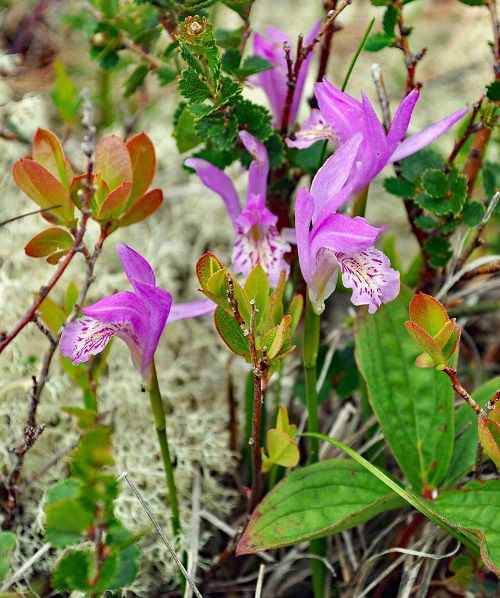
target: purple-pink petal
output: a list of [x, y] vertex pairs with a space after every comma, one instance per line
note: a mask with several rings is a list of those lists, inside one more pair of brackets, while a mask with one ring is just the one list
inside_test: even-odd
[[240, 131], [239, 136], [245, 148], [251, 155], [253, 159], [249, 167], [248, 184], [248, 195], [253, 194], [266, 197], [267, 189], [267, 181], [269, 170], [269, 162], [267, 149], [262, 142], [246, 131]]
[[407, 132], [413, 111], [419, 98], [419, 91], [415, 88], [406, 96], [399, 106], [394, 116], [389, 130], [387, 136], [387, 142], [389, 153], [392, 154], [396, 148], [397, 144], [404, 138]]
[[341, 143], [345, 142], [353, 135], [358, 132], [364, 133], [364, 127], [362, 107], [360, 103], [350, 96], [336, 88], [324, 77], [323, 82], [315, 84], [315, 93], [321, 113]]
[[314, 202], [312, 197], [306, 188], [301, 188], [298, 193], [296, 198], [295, 213], [295, 229], [297, 248], [300, 268], [304, 279], [309, 286], [313, 286], [313, 281], [311, 267], [310, 244], [310, 226], [314, 210]]
[[211, 299], [201, 299], [182, 303], [175, 303], [172, 305], [168, 319], [168, 324], [175, 321], [200, 316], [214, 312], [216, 305]]
[[378, 228], [371, 225], [365, 218], [359, 217], [352, 218], [342, 214], [336, 213], [330, 215], [323, 221], [319, 227], [314, 226], [310, 236], [310, 250], [311, 254], [315, 254], [322, 247], [336, 252], [349, 253], [354, 253], [366, 249], [374, 244], [379, 234], [385, 227]]
[[402, 141], [396, 148], [390, 158], [389, 162], [395, 162], [405, 158], [414, 153], [427, 146], [444, 133], [459, 120], [468, 113], [468, 107], [455, 112], [417, 133]]
[[119, 255], [125, 272], [130, 283], [134, 286], [134, 281], [137, 280], [152, 285], [156, 284], [155, 276], [152, 268], [148, 262], [137, 252], [125, 244], [119, 244], [115, 246]]
[[240, 201], [236, 190], [230, 178], [221, 170], [209, 162], [199, 158], [190, 158], [185, 161], [185, 165], [195, 170], [201, 181], [205, 186], [220, 195], [226, 206], [233, 228], [236, 228], [236, 221], [241, 211]]
[[301, 149], [308, 148], [314, 143], [321, 140], [330, 140], [335, 143], [337, 143], [337, 139], [333, 131], [324, 118], [318, 109], [312, 109], [309, 117], [301, 126], [301, 130], [293, 132], [293, 139], [290, 137], [285, 139], [286, 144], [290, 147]]

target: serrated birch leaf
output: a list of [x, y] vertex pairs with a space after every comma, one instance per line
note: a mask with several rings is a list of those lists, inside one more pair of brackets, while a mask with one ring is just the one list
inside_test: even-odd
[[[402, 287], [399, 297], [383, 307], [375, 314], [364, 317], [359, 323], [356, 335], [356, 362], [366, 382], [370, 401], [384, 433], [386, 441], [411, 485], [418, 492], [437, 487], [443, 480], [448, 469], [453, 448], [454, 430], [453, 407], [453, 391], [447, 377], [435, 369], [422, 369], [415, 366], [415, 360], [419, 353], [419, 348], [405, 330], [404, 323], [407, 318], [408, 306], [413, 295], [409, 289]], [[437, 332], [445, 325], [445, 315], [438, 313], [434, 326]]]
[[369, 520], [380, 512], [405, 506], [405, 502], [356, 462], [342, 459], [330, 459], [303, 468], [290, 474], [269, 492], [254, 512], [237, 548], [237, 555], [247, 554], [294, 544], [349, 529]]

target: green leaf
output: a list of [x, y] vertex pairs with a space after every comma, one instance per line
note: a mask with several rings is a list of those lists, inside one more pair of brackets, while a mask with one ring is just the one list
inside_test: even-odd
[[429, 264], [435, 268], [444, 267], [452, 256], [452, 252], [448, 240], [443, 237], [430, 237], [425, 240], [423, 247], [424, 251], [430, 256]]
[[210, 97], [210, 91], [207, 85], [202, 81], [197, 73], [189, 68], [182, 71], [182, 76], [178, 83], [178, 87], [181, 94], [190, 102], [195, 103], [199, 103]]
[[85, 481], [89, 475], [94, 475], [94, 469], [101, 469], [107, 465], [112, 465], [113, 461], [111, 453], [111, 430], [109, 426], [99, 425], [83, 435], [80, 440], [79, 445], [72, 454], [71, 471], [74, 476]]
[[179, 117], [173, 133], [176, 140], [177, 147], [179, 152], [183, 153], [197, 146], [201, 141], [196, 132], [195, 127], [195, 118], [188, 108], [184, 108]]
[[0, 581], [3, 580], [9, 568], [9, 562], [4, 556], [7, 552], [12, 551], [16, 544], [16, 536], [14, 533], [6, 531], [0, 531]]
[[55, 81], [51, 96], [52, 100], [60, 118], [68, 124], [72, 124], [79, 111], [82, 102], [82, 98], [72, 80], [68, 75], [62, 62], [58, 60], [54, 61], [55, 76]]
[[451, 207], [449, 203], [443, 198], [435, 198], [425, 193], [419, 193], [412, 199], [416, 204], [425, 209], [433, 214], [440, 216], [446, 215], [451, 211]]
[[389, 4], [387, 7], [383, 17], [383, 28], [385, 33], [392, 38], [394, 38], [394, 30], [398, 20], [399, 11], [393, 4]]
[[360, 322], [356, 336], [356, 358], [360, 371], [366, 382], [370, 402], [384, 433], [386, 441], [411, 485], [419, 492], [426, 488], [435, 488], [441, 483], [448, 469], [453, 447], [454, 430], [453, 421], [453, 391], [446, 376], [433, 369], [422, 369], [415, 367], [415, 360], [420, 350], [404, 329], [404, 323], [407, 319], [409, 303], [413, 295], [409, 289], [402, 287], [399, 298], [380, 308], [375, 315], [366, 315]]
[[91, 578], [95, 567], [95, 554], [89, 550], [67, 550], [56, 564], [52, 576], [52, 583], [55, 589], [62, 591], [71, 591], [78, 590], [86, 593], [89, 588], [88, 582]]
[[262, 57], [258, 55], [253, 55], [251, 56], [247, 56], [243, 62], [243, 64], [234, 69], [234, 73], [237, 77], [241, 78], [245, 78], [254, 74], [268, 70], [274, 68], [274, 64]]
[[46, 539], [53, 547], [62, 548], [77, 543], [81, 540], [83, 532], [89, 527], [92, 522], [93, 517], [92, 512], [85, 507], [77, 497], [63, 499], [46, 505], [45, 510], [45, 521]]
[[426, 148], [400, 161], [400, 166], [401, 172], [405, 179], [413, 183], [416, 183], [418, 178], [422, 175], [425, 170], [429, 168], [439, 168], [443, 165], [443, 160], [441, 156], [433, 150]]
[[422, 179], [422, 183], [427, 194], [431, 195], [432, 197], [439, 198], [445, 196], [448, 190], [448, 176], [439, 169], [427, 169], [423, 174]]
[[233, 148], [236, 142], [238, 130], [238, 122], [233, 118], [227, 118], [223, 113], [210, 114], [199, 119], [196, 123], [196, 134], [202, 139], [207, 139], [217, 150], [229, 150]]
[[253, 299], [257, 310], [256, 317], [256, 327], [258, 330], [269, 295], [269, 282], [266, 274], [261, 265], [257, 264], [252, 270], [245, 281], [244, 288], [245, 293], [250, 301]]
[[250, 351], [248, 341], [239, 325], [233, 317], [229, 315], [218, 305], [214, 313], [214, 319], [217, 330], [219, 334], [229, 348], [235, 353], [242, 356]]
[[395, 41], [395, 37], [382, 32], [378, 32], [370, 36], [369, 36], [365, 44], [364, 49], [369, 52], [377, 52], [383, 49], [392, 45]]
[[487, 90], [486, 95], [490, 100], [495, 101], [499, 101], [500, 99], [500, 81], [495, 81], [493, 82], [487, 86]]
[[473, 228], [477, 226], [481, 222], [486, 210], [485, 205], [477, 201], [469, 201], [465, 206], [461, 214], [462, 218], [462, 222], [468, 227]]
[[298, 464], [300, 457], [299, 449], [297, 445], [290, 436], [277, 429], [270, 429], [267, 433], [267, 445], [269, 456], [266, 462], [266, 466], [261, 469], [264, 473], [270, 470], [273, 464], [285, 467], [294, 467]]
[[146, 65], [138, 65], [132, 72], [129, 76], [124, 83], [125, 89], [124, 97], [128, 97], [134, 93], [143, 83], [149, 71], [149, 67]]
[[484, 162], [482, 170], [483, 184], [487, 198], [489, 201], [500, 188], [500, 164], [495, 162]]
[[458, 0], [464, 4], [471, 6], [478, 6], [485, 5], [487, 2], [487, 0]]
[[273, 131], [271, 123], [271, 116], [268, 110], [262, 106], [255, 104], [249, 100], [238, 97], [233, 106], [235, 115], [241, 128], [243, 128], [263, 142], [270, 136]]
[[389, 0], [370, 0], [370, 3], [374, 6], [385, 6], [391, 1]]
[[369, 520], [381, 512], [402, 507], [405, 503], [396, 495], [360, 465], [350, 460], [330, 459], [303, 468], [290, 474], [267, 494], [254, 512], [237, 548], [236, 555], [247, 554], [294, 544], [315, 538], [322, 537], [357, 526]]
[[467, 195], [467, 187], [468, 181], [465, 175], [454, 170], [449, 176], [449, 180], [448, 185], [449, 189], [448, 193], [450, 197], [449, 198], [452, 213], [456, 216], [462, 211]]
[[390, 193], [402, 198], [410, 198], [414, 196], [415, 192], [415, 188], [414, 184], [408, 181], [399, 178], [393, 177], [389, 177], [384, 180], [384, 186], [386, 190]]
[[437, 497], [435, 501], [429, 507], [440, 516], [445, 518], [455, 527], [464, 528], [475, 537], [477, 542], [481, 547], [481, 556], [486, 566], [498, 575], [500, 571], [500, 519], [498, 515], [500, 508], [500, 485], [497, 480], [489, 480], [482, 482], [471, 482], [458, 490], [448, 490]]
[[224, 71], [228, 73], [233, 73], [240, 65], [241, 60], [242, 56], [238, 49], [230, 47], [225, 52], [222, 58], [221, 66]]
[[426, 215], [421, 215], [415, 219], [415, 224], [423, 230], [429, 231], [434, 229], [439, 226], [439, 222], [434, 218], [430, 216]]
[[202, 289], [206, 289], [209, 280], [214, 273], [222, 269], [223, 267], [219, 260], [212, 253], [208, 252], [201, 256], [196, 265], [196, 271], [199, 282]]
[[166, 63], [162, 63], [157, 70], [156, 73], [161, 87], [165, 86], [171, 83], [176, 80], [177, 76], [177, 71]]
[[66, 322], [67, 316], [61, 306], [49, 296], [45, 297], [37, 310], [40, 314], [44, 323], [55, 336], [64, 324]]
[[112, 547], [118, 546], [119, 548], [115, 554], [118, 558], [117, 567], [113, 577], [107, 585], [107, 590], [114, 590], [123, 588], [130, 585], [136, 578], [138, 571], [138, 560], [140, 556], [140, 552], [137, 546], [131, 542], [133, 538], [132, 534], [126, 529], [120, 526], [114, 525], [109, 531], [106, 537], [106, 544]]

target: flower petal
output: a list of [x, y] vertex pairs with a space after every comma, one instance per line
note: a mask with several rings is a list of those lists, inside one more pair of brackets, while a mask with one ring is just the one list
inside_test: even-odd
[[323, 82], [315, 84], [315, 93], [321, 113], [330, 127], [341, 142], [345, 142], [357, 132], [364, 132], [364, 128], [362, 108], [361, 104], [352, 97], [336, 88], [324, 77]]
[[359, 217], [352, 218], [340, 213], [331, 214], [318, 226], [314, 226], [310, 235], [311, 255], [314, 255], [321, 247], [337, 252], [349, 254], [364, 250], [374, 245], [379, 234], [385, 227], [378, 228], [371, 225], [365, 218]]
[[[344, 194], [339, 194], [352, 172], [353, 167], [362, 139], [361, 133], [357, 133], [338, 148], [333, 155], [328, 158], [316, 174], [312, 182], [311, 189], [311, 194], [314, 199], [314, 213], [313, 220], [315, 220], [327, 202], [329, 203], [331, 211], [338, 208], [347, 198], [344, 198]], [[338, 202], [332, 201], [338, 196]]]
[[399, 273], [390, 267], [389, 259], [380, 251], [371, 247], [360, 252], [349, 254], [339, 253], [335, 254], [340, 264], [343, 284], [353, 290], [351, 300], [354, 305], [369, 305], [369, 313], [375, 313], [382, 303], [386, 303], [397, 297], [400, 286]]
[[112, 336], [116, 335], [127, 341], [127, 344], [132, 345], [136, 348], [132, 355], [139, 355], [140, 351], [138, 340], [130, 324], [128, 323], [106, 323], [87, 316], [84, 316], [67, 325], [61, 337], [60, 348], [62, 355], [71, 358], [73, 364], [77, 365], [88, 360], [91, 356], [99, 353], [104, 350]]
[[236, 228], [236, 220], [241, 211], [239, 199], [237, 192], [230, 178], [221, 170], [209, 162], [205, 160], [197, 158], [190, 158], [185, 161], [185, 165], [195, 170], [201, 181], [205, 186], [220, 195], [226, 206], [230, 218], [234, 228]]
[[214, 311], [217, 306], [211, 299], [202, 299], [181, 303], [176, 303], [172, 305], [168, 319], [168, 323], [179, 320], [205, 315]]
[[155, 285], [156, 281], [154, 273], [152, 268], [145, 258], [144, 258], [137, 252], [125, 244], [117, 244], [116, 248], [121, 260], [123, 267], [128, 279], [135, 289], [135, 281], [140, 281], [147, 284]]
[[265, 198], [267, 194], [267, 182], [269, 170], [269, 162], [267, 149], [262, 142], [246, 131], [240, 131], [239, 136], [246, 150], [251, 154], [253, 159], [249, 167], [248, 188], [248, 194], [252, 194], [259, 195]]
[[311, 269], [310, 258], [310, 225], [314, 209], [314, 202], [312, 197], [309, 193], [306, 188], [301, 188], [297, 195], [295, 209], [295, 225], [296, 239], [300, 268], [304, 279], [309, 286], [314, 286]]
[[387, 136], [387, 142], [390, 153], [393, 153], [398, 143], [403, 139], [407, 132], [412, 113], [419, 98], [419, 91], [415, 88], [406, 96], [399, 106], [395, 114]]
[[423, 130], [402, 141], [397, 147], [390, 158], [390, 162], [394, 162], [403, 159], [427, 146], [444, 133], [455, 123], [468, 113], [468, 107], [448, 115], [449, 116], [435, 123]]
[[172, 297], [170, 293], [162, 288], [137, 282], [137, 291], [148, 311], [145, 315], [145, 320], [144, 324], [145, 334], [140, 338], [143, 349], [143, 356], [141, 366], [141, 371], [145, 377], [152, 360], [169, 315], [172, 303]]
[[285, 139], [287, 146], [301, 149], [309, 147], [314, 143], [321, 140], [331, 140], [335, 143], [337, 143], [337, 139], [333, 131], [321, 114], [321, 112], [317, 109], [312, 109], [309, 118], [301, 125], [301, 129], [293, 133], [291, 137]]

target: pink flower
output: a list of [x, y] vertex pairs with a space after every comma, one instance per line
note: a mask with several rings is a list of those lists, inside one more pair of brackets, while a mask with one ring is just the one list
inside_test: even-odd
[[361, 217], [352, 218], [334, 211], [331, 206], [339, 205], [346, 192], [344, 184], [348, 178], [360, 147], [361, 137], [359, 132], [337, 150], [324, 164], [317, 173], [312, 183], [310, 192], [304, 188], [299, 191], [296, 201], [295, 213], [296, 237], [300, 267], [308, 288], [309, 296], [316, 312], [321, 313], [324, 308], [324, 302], [335, 289], [340, 271], [344, 286], [353, 289], [351, 300], [354, 305], [369, 305], [369, 313], [374, 313], [380, 305], [398, 297], [400, 284], [399, 273], [391, 268], [387, 256], [375, 248], [374, 244], [382, 228], [373, 227], [367, 220]]
[[[256, 32], [253, 37], [254, 53], [273, 63], [275, 67], [259, 73], [250, 79], [253, 83], [262, 87], [268, 98], [273, 116], [273, 127], [280, 128], [283, 110], [288, 90], [288, 70], [283, 45], [285, 41], [292, 49], [294, 45], [289, 37], [281, 30], [273, 26], [267, 26], [266, 30], [269, 40]], [[313, 55], [312, 51], [303, 62], [296, 81], [289, 119], [291, 126], [295, 123], [309, 66]], [[318, 20], [304, 42], [304, 46], [308, 45], [318, 33], [321, 24]], [[290, 58], [294, 59], [293, 52]]]
[[267, 150], [262, 143], [246, 131], [241, 131], [239, 135], [242, 142], [253, 158], [249, 169], [246, 207], [241, 208], [237, 192], [230, 178], [221, 170], [207, 161], [197, 158], [187, 159], [185, 165], [195, 170], [203, 184], [220, 195], [226, 206], [235, 234], [235, 240], [232, 257], [232, 264], [236, 274], [241, 274], [246, 278], [252, 269], [259, 263], [266, 272], [271, 286], [275, 286], [283, 269], [289, 274], [289, 265], [284, 259], [284, 255], [292, 249], [276, 228], [277, 217], [265, 205], [269, 164]]
[[355, 135], [361, 135], [361, 141], [348, 182], [348, 195], [362, 191], [378, 173], [389, 163], [399, 161], [427, 146], [444, 133], [468, 112], [467, 107], [451, 114], [416, 134], [404, 139], [407, 132], [413, 110], [419, 97], [419, 91], [415, 89], [407, 95], [398, 108], [394, 116], [389, 132], [386, 133], [367, 97], [362, 92], [362, 101], [360, 102], [336, 88], [324, 78], [323, 83], [317, 83], [314, 89], [320, 110], [313, 110], [310, 117], [292, 139], [286, 141], [290, 147], [304, 148], [321, 139], [333, 140], [340, 147]]
[[142, 256], [126, 245], [121, 244], [116, 246], [126, 275], [135, 290], [116, 293], [82, 309], [84, 316], [69, 324], [65, 329], [61, 337], [60, 350], [63, 355], [71, 358], [74, 365], [87, 361], [90, 357], [103, 351], [112, 336], [120, 337], [129, 347], [134, 364], [146, 380], [149, 378], [150, 368], [158, 343], [167, 321], [203, 315], [214, 311], [214, 304], [209, 300], [200, 300], [172, 306], [172, 297], [169, 292], [157, 286], [154, 273], [150, 265]]

